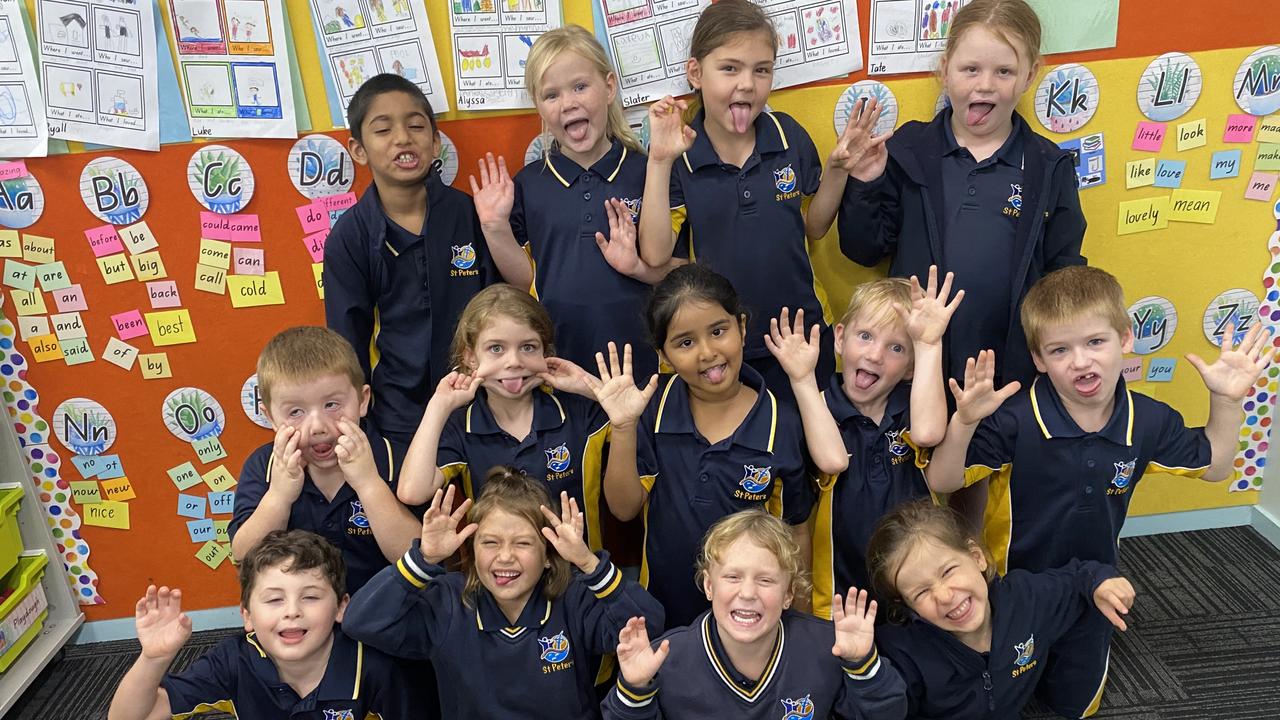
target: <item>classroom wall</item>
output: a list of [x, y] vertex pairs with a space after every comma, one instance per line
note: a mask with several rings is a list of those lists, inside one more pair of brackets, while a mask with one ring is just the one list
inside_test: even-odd
[[[199, 237], [199, 206], [185, 184], [185, 166], [196, 145], [165, 146], [160, 152], [76, 153], [27, 162], [44, 187], [48, 210], [30, 232], [57, 238], [57, 256], [84, 290], [90, 310], [82, 313], [96, 357], [114, 331], [109, 316], [132, 309], [150, 310], [143, 283], [104, 285], [82, 231], [101, 224], [82, 204], [75, 181], [86, 162], [105, 153], [130, 161], [141, 171], [153, 196], [145, 219], [157, 237], [170, 280], [175, 278], [196, 330], [197, 343], [167, 347], [173, 378], [147, 381], [100, 360], [76, 367], [57, 363], [15, 363], [4, 376], [11, 392], [21, 399], [24, 379], [38, 392], [38, 401], [10, 399], [11, 413], [29, 436], [37, 414], [48, 420], [58, 404], [69, 397], [89, 396], [112, 412], [120, 431], [109, 452], [118, 454], [135, 489], [129, 529], [79, 528], [80, 540], [70, 538], [76, 520], [62, 513], [53, 522], [69, 534], [64, 540], [82, 598], [104, 602], [85, 609], [90, 620], [129, 617], [133, 602], [149, 581], [182, 586], [189, 609], [233, 605], [238, 595], [230, 562], [213, 571], [200, 563], [176, 508], [178, 492], [165, 470], [188, 460], [204, 473], [221, 464], [236, 475], [244, 457], [271, 434], [251, 423], [240, 407], [241, 384], [252, 372], [258, 348], [274, 332], [292, 325], [324, 321], [294, 208], [305, 203], [286, 178], [286, 158], [291, 141], [223, 141], [243, 154], [255, 171], [258, 188], [246, 211], [260, 215], [267, 270], [280, 272], [285, 305], [233, 310], [227, 298], [193, 289]], [[1163, 356], [1212, 352], [1199, 327], [1202, 309], [1217, 292], [1234, 286], [1261, 290], [1261, 275], [1269, 260], [1267, 238], [1275, 226], [1269, 203], [1243, 201], [1243, 179], [1208, 181], [1208, 154], [1219, 148], [1224, 116], [1237, 111], [1229, 90], [1237, 63], [1258, 46], [1280, 41], [1280, 20], [1262, 19], [1250, 3], [1181, 3], [1123, 0], [1117, 48], [1050, 57], [1047, 63], [1084, 62], [1096, 73], [1103, 91], [1099, 114], [1080, 131], [1057, 140], [1103, 131], [1106, 139], [1108, 183], [1080, 193], [1090, 227], [1083, 250], [1092, 262], [1119, 275], [1131, 300], [1153, 293], [1173, 299], [1180, 313], [1179, 331]], [[1206, 85], [1198, 105], [1181, 120], [1208, 119], [1208, 147], [1176, 154], [1168, 143], [1161, 156], [1188, 160], [1187, 186], [1224, 191], [1216, 226], [1172, 225], [1168, 230], [1116, 237], [1116, 202], [1157, 194], [1151, 189], [1124, 191], [1124, 161], [1140, 156], [1128, 148], [1139, 115], [1134, 98], [1139, 74], [1151, 58], [1173, 48], [1190, 54], [1201, 64]], [[502, 153], [516, 166], [540, 124], [532, 113], [450, 113], [443, 115], [440, 127], [456, 144], [462, 169], [454, 185], [465, 188], [467, 172], [485, 150]], [[227, 458], [199, 464], [190, 446], [170, 433], [161, 419], [161, 403], [173, 389], [186, 386], [204, 388], [221, 403], [228, 423], [221, 439]], [[1225, 486], [1149, 475], [1136, 493], [1132, 511], [1140, 514], [1257, 503], [1257, 492], [1228, 493]], [[800, 118], [824, 155], [833, 146], [832, 109], [843, 87], [866, 76], [857, 72], [848, 78], [775, 93], [769, 105]], [[329, 128], [306, 2], [287, 0], [314, 128]], [[839, 255], [834, 233], [815, 244], [814, 265], [835, 306], [842, 306], [854, 285], [884, 271], [856, 267]], [[1206, 396], [1192, 368], [1181, 361], [1170, 384], [1139, 383], [1136, 388], [1174, 405], [1194, 424], [1205, 420]], [[900, 102], [902, 120], [930, 117], [939, 89], [934, 78], [919, 76], [887, 79]], [[51, 496], [66, 491], [46, 473], [53, 468], [64, 482], [81, 479], [57, 443], [53, 455], [36, 458]], [[590, 5], [584, 0], [564, 0], [566, 21], [591, 26]], [[448, 27], [444, 3], [426, 0], [433, 28]], [[446, 35], [438, 31], [436, 42], [447, 84], [451, 71]], [[361, 168], [354, 191], [362, 191], [370, 176]], [[868, 10], [864, 1], [860, 10], [865, 48]], [[146, 353], [155, 350], [145, 337], [133, 341]], [[345, 131], [328, 133], [345, 142]], [[1251, 164], [1246, 149], [1245, 178]]]

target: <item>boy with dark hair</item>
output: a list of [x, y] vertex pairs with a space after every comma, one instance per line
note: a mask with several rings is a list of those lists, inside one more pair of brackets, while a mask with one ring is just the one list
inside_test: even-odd
[[373, 422], [362, 430], [360, 422], [368, 407], [370, 391], [352, 347], [341, 336], [326, 328], [305, 326], [287, 329], [269, 340], [258, 359], [257, 374], [264, 411], [277, 432], [273, 442], [262, 445], [246, 459], [236, 491], [233, 515], [228, 528], [233, 556], [241, 561], [270, 531], [296, 528], [318, 532], [342, 552], [347, 567], [345, 591], [353, 593], [382, 568], [399, 558], [418, 534], [419, 522], [395, 497], [398, 470], [405, 451], [382, 436]]
[[191, 634], [191, 619], [181, 611], [181, 590], [151, 585], [136, 606], [136, 630], [143, 650], [118, 687], [107, 720], [157, 720], [223, 711], [243, 720], [291, 718], [295, 720], [326, 720], [330, 718], [406, 718], [423, 712], [412, 700], [409, 681], [393, 659], [346, 636], [339, 627], [349, 598], [344, 589], [345, 569], [341, 553], [323, 538], [302, 530], [270, 532], [240, 563], [241, 609], [246, 635], [225, 639], [179, 674], [166, 671]]
[[470, 197], [442, 183], [435, 161], [441, 141], [429, 102], [417, 85], [395, 74], [379, 74], [360, 86], [348, 107], [349, 149], [355, 161], [370, 168], [374, 181], [354, 207], [342, 215], [327, 238], [324, 262], [326, 323], [352, 343], [373, 392], [372, 415], [378, 427], [392, 439], [409, 444], [436, 383], [449, 372], [448, 347], [458, 315], [472, 294], [498, 278]]

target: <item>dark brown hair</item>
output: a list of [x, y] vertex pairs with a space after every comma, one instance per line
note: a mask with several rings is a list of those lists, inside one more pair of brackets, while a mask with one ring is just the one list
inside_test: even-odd
[[238, 577], [241, 588], [240, 605], [248, 608], [254, 585], [259, 574], [268, 569], [279, 566], [282, 572], [289, 573], [318, 569], [332, 587], [339, 601], [346, 593], [346, 567], [341, 551], [323, 537], [308, 531], [295, 529], [271, 531], [245, 555], [238, 568]]
[[690, 57], [700, 61], [717, 48], [730, 42], [733, 36], [745, 33], [765, 33], [775, 52], [778, 45], [778, 34], [771, 20], [757, 4], [748, 0], [719, 0], [703, 10], [696, 22], [690, 41]]

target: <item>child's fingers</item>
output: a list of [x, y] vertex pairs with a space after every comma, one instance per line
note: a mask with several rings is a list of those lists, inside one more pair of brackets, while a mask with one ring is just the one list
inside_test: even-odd
[[603, 352], [596, 352], [595, 355], [599, 377], [602, 381], [606, 382], [612, 378], [612, 374], [607, 366]]
[[460, 546], [465, 541], [470, 537], [478, 530], [478, 523], [470, 523], [459, 532], [457, 534], [457, 539]]
[[[964, 289], [960, 289], [955, 294], [951, 301], [947, 303], [946, 308], [949, 313], [953, 313], [958, 307], [966, 294]], [[951, 276], [949, 272], [947, 282], [949, 286]], [[941, 297], [946, 297], [946, 288], [944, 288], [944, 293]]]
[[1235, 348], [1234, 336], [1235, 334], [1235, 326], [1234, 322], [1228, 321], [1223, 329], [1221, 345], [1220, 346], [1221, 352], [1226, 352]]
[[839, 593], [833, 594], [832, 603], [832, 619], [834, 623], [838, 624], [844, 619], [845, 615], [844, 603], [842, 597]]
[[[540, 505], [539, 509], [544, 517], [551, 525], [553, 527], [557, 525], [561, 522], [561, 518], [556, 516], [549, 508], [544, 505]], [[542, 528], [544, 533], [551, 528]]]
[[937, 296], [945, 302], [950, 295], [954, 279], [954, 273], [949, 272], [944, 275], [941, 285], [938, 289]]
[[670, 641], [664, 639], [659, 646], [654, 652], [654, 657], [656, 664], [660, 665], [664, 663], [669, 654], [670, 648]]
[[474, 175], [468, 175], [473, 197], [479, 194], [481, 190], [478, 184]]
[[804, 312], [803, 308], [798, 308], [795, 314], [795, 318], [792, 330], [792, 333], [803, 337], [804, 335], [805, 324], [804, 319]]
[[995, 395], [1001, 404], [1017, 393], [1021, 388], [1020, 381], [1012, 381], [999, 390]]
[[659, 377], [655, 372], [651, 377], [648, 383], [642, 391], [642, 394], [646, 400], [646, 401], [652, 397], [656, 390]]
[[497, 159], [499, 173], [502, 180], [504, 182], [508, 181], [510, 177], [504, 156], [499, 155]]
[[1099, 611], [1118, 629], [1122, 631], [1127, 630], [1127, 625], [1118, 612], [1114, 604], [1110, 598], [1104, 598], [1102, 603], [1099, 604]]
[[809, 335], [809, 345], [817, 346], [820, 342], [820, 335], [821, 329], [819, 324], [815, 323], [810, 330]]
[[963, 393], [963, 391], [957, 382], [954, 378], [949, 378], [948, 381], [949, 387], [953, 397], [959, 399]]
[[616, 343], [612, 341], [608, 342], [609, 361], [609, 365], [611, 373], [611, 377], [616, 376], [621, 374], [621, 367]]
[[628, 377], [632, 376], [633, 369], [632, 362], [632, 349], [630, 343], [625, 343], [623, 351], [623, 374]]
[[1207, 363], [1195, 353], [1189, 353], [1185, 355], [1185, 359], [1202, 375], [1207, 371]]

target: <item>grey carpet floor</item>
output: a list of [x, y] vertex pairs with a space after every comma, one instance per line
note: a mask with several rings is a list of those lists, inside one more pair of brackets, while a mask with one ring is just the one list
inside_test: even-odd
[[[1121, 569], [1138, 590], [1138, 601], [1131, 615], [1131, 631], [1118, 636], [1113, 648], [1110, 680], [1098, 718], [1132, 720], [1275, 720], [1280, 717], [1280, 552], [1250, 528], [1231, 528], [1128, 539], [1123, 542]], [[139, 649], [135, 640], [68, 647], [62, 659], [50, 666], [7, 717], [36, 720], [97, 720], [103, 718], [115, 686], [131, 664]], [[233, 631], [197, 633], [174, 664], [180, 669]], [[1055, 716], [1033, 705], [1023, 717], [1038, 720]]]

